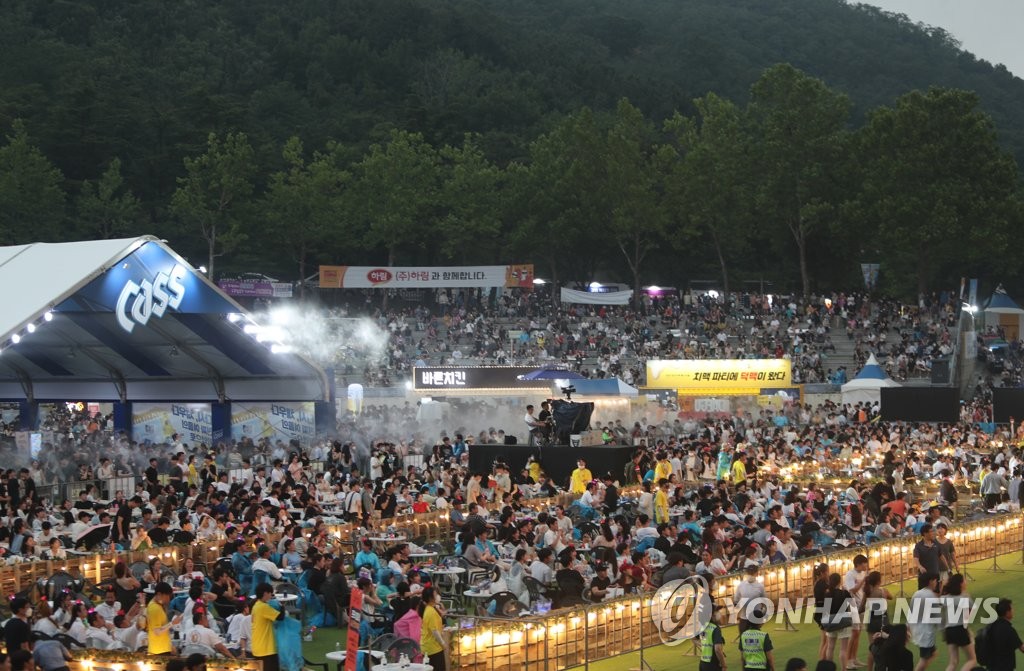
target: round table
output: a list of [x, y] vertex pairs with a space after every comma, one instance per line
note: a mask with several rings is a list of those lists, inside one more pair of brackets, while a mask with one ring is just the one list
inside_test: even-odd
[[423, 569], [435, 575], [458, 575], [466, 572], [466, 569], [461, 567], [424, 566]]
[[[344, 663], [347, 657], [347, 650], [342, 650], [338, 651], [333, 651], [326, 653], [325, 658], [329, 661], [338, 662], [339, 664]], [[357, 652], [369, 653], [372, 658], [379, 660], [385, 660], [385, 653], [382, 651], [361, 649]]]
[[416, 553], [409, 553], [409, 558], [414, 558], [418, 559], [423, 558], [435, 558], [440, 554], [437, 552], [418, 552]]
[[[173, 594], [176, 595], [188, 594], [190, 589], [179, 589], [175, 588], [177, 589], [173, 589]], [[152, 587], [148, 587], [142, 591], [147, 594], [154, 594], [156, 590]]]
[[[297, 600], [299, 595], [291, 594], [274, 594], [272, 598], [280, 603], [289, 603]], [[249, 597], [255, 599], [256, 597], [254, 594]]]
[[405, 665], [398, 663], [388, 663], [386, 664], [379, 664], [371, 667], [371, 671], [433, 671], [433, 665], [422, 663], [412, 663]]
[[477, 599], [488, 599], [493, 597], [496, 593], [489, 590], [485, 592], [470, 589], [463, 591], [464, 596]]
[[406, 541], [406, 537], [403, 535], [397, 535], [392, 537], [371, 537], [367, 538], [372, 542], [379, 543], [397, 543]]

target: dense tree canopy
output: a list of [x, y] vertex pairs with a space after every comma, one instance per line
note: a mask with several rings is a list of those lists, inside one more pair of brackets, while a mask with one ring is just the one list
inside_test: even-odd
[[731, 284], [763, 279], [800, 291], [856, 284], [859, 262], [880, 262], [888, 286], [910, 293], [968, 274], [993, 274], [1013, 286], [1010, 232], [1022, 221], [1018, 161], [1024, 157], [1024, 81], [961, 50], [947, 33], [865, 6], [834, 0], [653, 0], [641, 4], [599, 0], [440, 0], [166, 3], [151, 0], [9, 0], [0, 11], [0, 244], [155, 233], [216, 274], [251, 270], [297, 280], [318, 263], [534, 262], [550, 279], [676, 284], [703, 278]]

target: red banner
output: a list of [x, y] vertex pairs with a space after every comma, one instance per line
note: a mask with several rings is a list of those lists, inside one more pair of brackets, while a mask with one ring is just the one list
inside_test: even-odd
[[345, 665], [345, 671], [356, 671], [360, 633], [360, 626], [362, 615], [362, 608], [363, 594], [361, 590], [357, 588], [353, 588], [351, 592], [347, 638]]

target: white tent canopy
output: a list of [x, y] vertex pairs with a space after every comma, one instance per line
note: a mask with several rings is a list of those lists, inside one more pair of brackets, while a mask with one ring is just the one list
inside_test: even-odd
[[872, 353], [864, 367], [854, 379], [841, 386], [843, 404], [872, 403], [880, 402], [880, 389], [884, 387], [897, 387], [902, 386], [888, 377]]
[[156, 237], [144, 236], [126, 239], [0, 247], [0, 282], [8, 290], [0, 316], [0, 399], [127, 401], [203, 401], [258, 400], [303, 401], [327, 399], [329, 389], [327, 377], [315, 364], [273, 340], [238, 304]]

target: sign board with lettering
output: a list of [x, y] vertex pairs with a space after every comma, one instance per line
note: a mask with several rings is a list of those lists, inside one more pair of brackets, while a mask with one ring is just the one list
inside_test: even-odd
[[404, 289], [441, 288], [533, 287], [534, 272], [532, 263], [500, 266], [403, 267], [320, 266], [320, 288], [373, 288]]
[[137, 402], [132, 404], [132, 438], [138, 442], [149, 441], [153, 443], [170, 442], [173, 435], [178, 433], [180, 442], [186, 443], [191, 447], [204, 443], [208, 446], [212, 444], [212, 422], [211, 403], [141, 403]]
[[647, 363], [647, 388], [676, 389], [680, 394], [735, 395], [762, 395], [764, 389], [791, 387], [791, 362], [786, 359], [729, 359], [725, 360], [652, 360]]
[[250, 402], [244, 403], [232, 402], [231, 437], [235, 440], [250, 439], [254, 442], [267, 437], [272, 443], [279, 440], [286, 443], [293, 439], [297, 440], [303, 445], [308, 445], [315, 435], [315, 417], [314, 402], [258, 403]]
[[535, 367], [509, 366], [479, 367], [471, 366], [455, 367], [413, 367], [413, 390], [418, 391], [447, 391], [493, 389], [533, 390], [546, 393], [550, 392], [550, 380], [521, 381], [517, 378], [537, 369]]
[[225, 314], [238, 311], [238, 307], [209, 285], [201, 275], [182, 260], [154, 242], [148, 241], [53, 309], [57, 312], [76, 313], [113, 313], [119, 329], [128, 334], [137, 334], [137, 330], [172, 313], [203, 314]]

